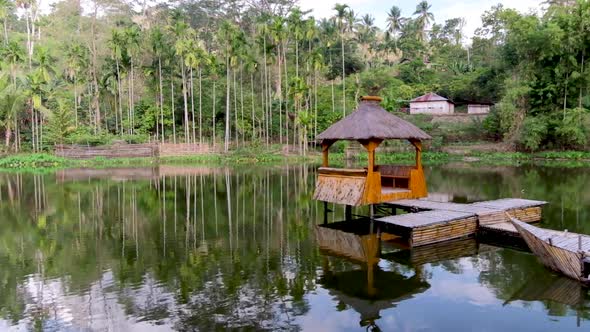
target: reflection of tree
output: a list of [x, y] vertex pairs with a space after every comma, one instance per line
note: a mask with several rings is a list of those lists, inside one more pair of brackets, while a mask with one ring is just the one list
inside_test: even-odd
[[[217, 174], [174, 176], [152, 180], [125, 182], [91, 179], [74, 182], [57, 183], [52, 176], [0, 175], [0, 226], [4, 230], [0, 235], [0, 316], [15, 323], [33, 315], [26, 306], [30, 301], [22, 278], [27, 275], [39, 275], [39, 265], [43, 271], [42, 280], [56, 279], [70, 294], [82, 294], [112, 271], [115, 284], [99, 288], [106, 298], [115, 294], [126, 315], [154, 322], [167, 321], [187, 329], [194, 325], [207, 331], [207, 327], [253, 327], [268, 328], [275, 325], [294, 329], [293, 318], [309, 310], [303, 295], [313, 287], [319, 258], [311, 239], [307, 221], [314, 220], [315, 203], [304, 198], [313, 183], [307, 183], [307, 166], [275, 170], [266, 169], [242, 170], [221, 175]], [[54, 304], [42, 302], [37, 313]], [[41, 324], [56, 324], [40, 317]]]

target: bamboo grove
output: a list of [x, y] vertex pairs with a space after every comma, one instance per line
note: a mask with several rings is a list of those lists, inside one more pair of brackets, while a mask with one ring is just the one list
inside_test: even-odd
[[[521, 14], [498, 5], [482, 15], [483, 25], [468, 44], [463, 32], [464, 20], [456, 17], [438, 25], [427, 1], [418, 2], [415, 12], [405, 15], [394, 5], [387, 14], [387, 26], [380, 30], [371, 14], [360, 15], [344, 4], [334, 5], [332, 18], [315, 19], [312, 12], [299, 8], [296, 0], [215, 1], [197, 0], [172, 2], [127, 0], [63, 0], [55, 2], [48, 11], [43, 11], [39, 0], [0, 0], [0, 19], [2, 23], [0, 94], [0, 130], [4, 137], [3, 151], [50, 151], [55, 143], [101, 144], [119, 140], [130, 142], [161, 142], [206, 144], [223, 151], [253, 145], [286, 144], [305, 154], [310, 139], [330, 124], [353, 110], [360, 95], [377, 87], [385, 98], [383, 105], [392, 112], [407, 104], [408, 100], [424, 92], [435, 91], [455, 100], [474, 100], [498, 103], [497, 111], [484, 126], [487, 138], [515, 140], [530, 148], [553, 144], [568, 146], [585, 145], [585, 128], [560, 127], [559, 121], [577, 124], [585, 109], [584, 45], [571, 40], [567, 50], [560, 47], [567, 31], [579, 28], [574, 21], [589, 13], [587, 1], [552, 1], [543, 15]], [[540, 30], [558, 27], [553, 59], [562, 56], [556, 51], [573, 53], [571, 62], [561, 61], [558, 65], [559, 73], [538, 78], [538, 67], [555, 68], [550, 56], [539, 58], [526, 56], [535, 50], [527, 49], [537, 37], [530, 28], [536, 25]], [[578, 140], [572, 143], [559, 141], [560, 130], [564, 133], [573, 130]], [[548, 103], [540, 104], [538, 96], [550, 89]], [[530, 132], [537, 141], [523, 140], [521, 136]], [[574, 89], [578, 98], [571, 97]]]

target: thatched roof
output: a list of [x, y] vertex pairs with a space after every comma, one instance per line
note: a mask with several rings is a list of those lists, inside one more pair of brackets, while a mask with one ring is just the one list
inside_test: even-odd
[[421, 140], [432, 139], [429, 135], [411, 123], [400, 118], [388, 112], [379, 105], [379, 99], [374, 97], [364, 97], [355, 111], [333, 125], [317, 136], [316, 140], [357, 140], [380, 139], [412, 139]]

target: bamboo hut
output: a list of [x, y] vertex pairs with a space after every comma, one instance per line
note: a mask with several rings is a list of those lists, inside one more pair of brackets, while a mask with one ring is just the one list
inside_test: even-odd
[[[403, 199], [427, 197], [426, 183], [421, 162], [422, 141], [432, 139], [429, 135], [414, 125], [388, 112], [379, 105], [381, 98], [372, 96], [362, 97], [357, 109], [345, 118], [335, 123], [315, 138], [321, 142], [323, 157], [322, 167], [318, 168], [318, 176], [314, 195], [314, 199], [326, 202], [356, 206], [374, 204]], [[334, 168], [329, 166], [329, 148], [338, 140], [358, 141], [368, 152], [368, 166], [360, 169], [342, 168]], [[386, 139], [397, 139], [409, 141], [415, 149], [416, 156], [414, 165], [375, 165], [375, 149]]]

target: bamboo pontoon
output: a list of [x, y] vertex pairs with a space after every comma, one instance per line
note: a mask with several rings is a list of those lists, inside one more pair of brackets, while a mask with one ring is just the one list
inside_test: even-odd
[[499, 228], [510, 228], [507, 213], [521, 217], [528, 222], [541, 221], [541, 207], [547, 202], [521, 199], [503, 199], [466, 204], [439, 202], [418, 199], [387, 202], [387, 206], [413, 212], [406, 214], [388, 216], [376, 219], [382, 230], [403, 236], [408, 242], [411, 247], [419, 246], [462, 238], [475, 235], [480, 229]]

